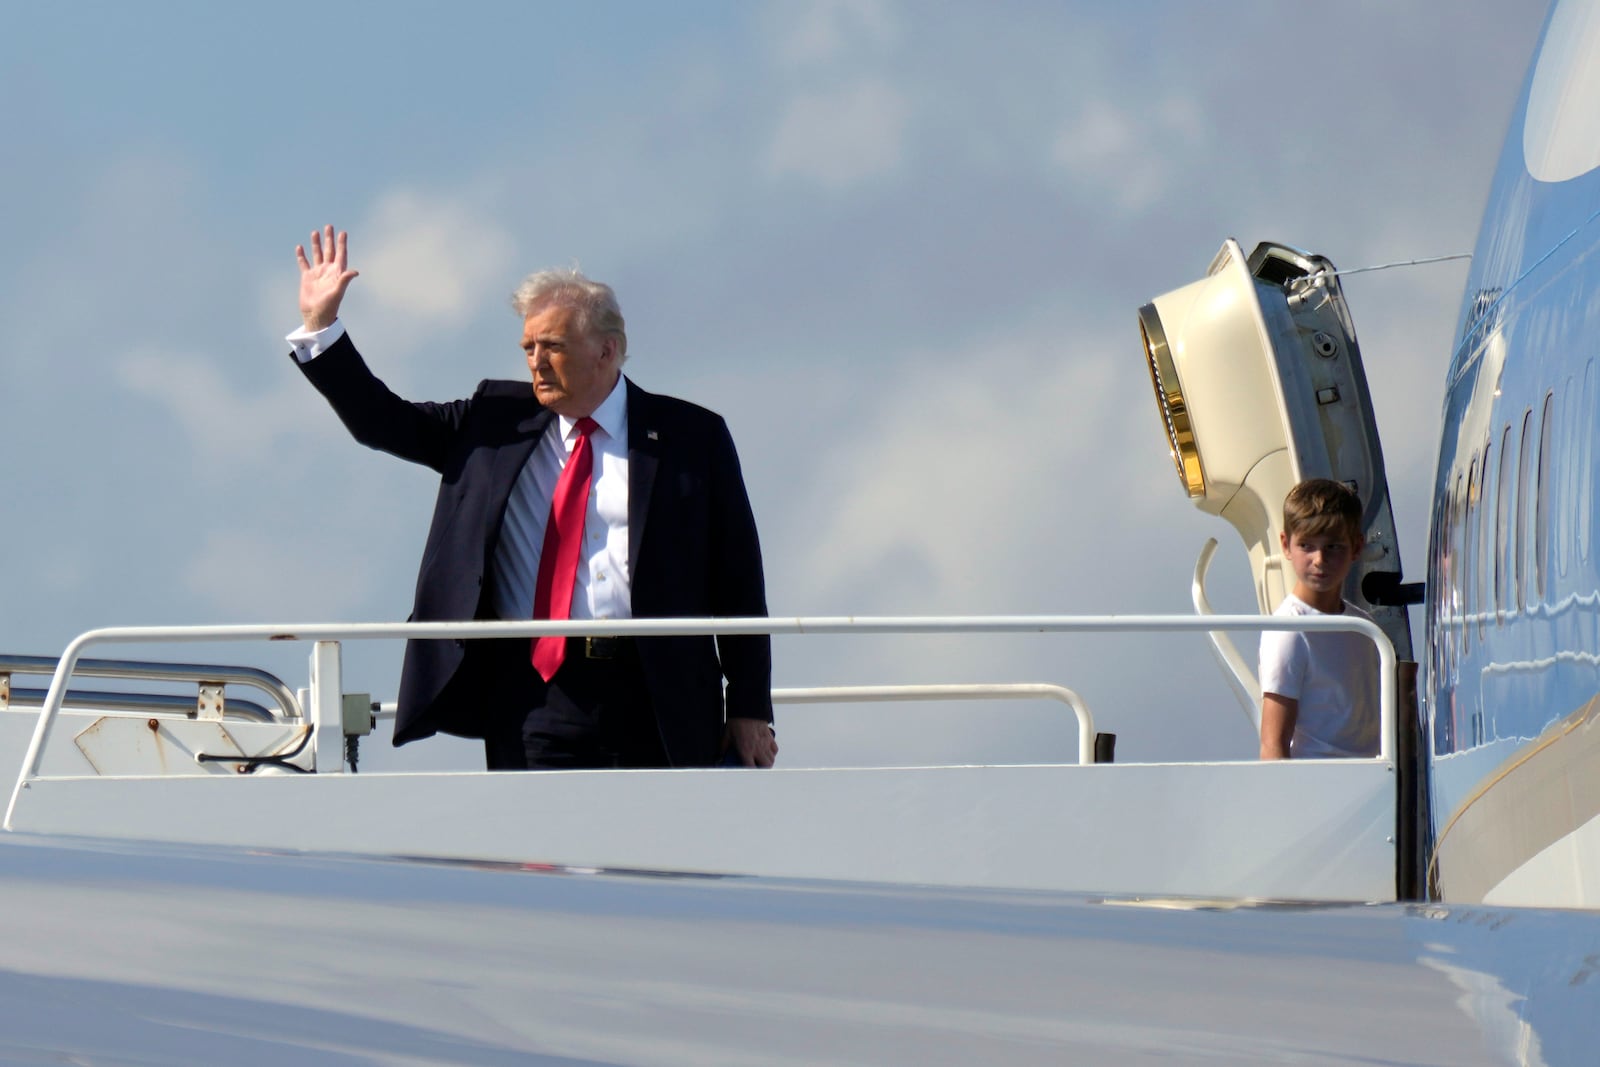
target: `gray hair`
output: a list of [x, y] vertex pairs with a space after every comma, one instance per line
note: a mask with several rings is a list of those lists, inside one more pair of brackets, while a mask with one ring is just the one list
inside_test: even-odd
[[553, 304], [567, 306], [577, 311], [579, 327], [586, 332], [608, 334], [618, 338], [618, 363], [626, 360], [627, 344], [624, 321], [615, 293], [609, 285], [591, 280], [575, 268], [541, 270], [529, 275], [519, 285], [511, 296], [511, 305], [523, 319]]

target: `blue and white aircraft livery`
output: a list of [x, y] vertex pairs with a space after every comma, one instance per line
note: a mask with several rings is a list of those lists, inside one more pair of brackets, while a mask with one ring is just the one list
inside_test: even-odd
[[1600, 905], [1600, 734], [1600, 494], [1596, 494], [1600, 346], [1600, 6], [1565, 0], [1554, 7], [1499, 160], [1465, 295], [1444, 406], [1428, 572], [1426, 705], [1431, 732], [1435, 876], [1445, 898], [1531, 901], [1553, 905]]

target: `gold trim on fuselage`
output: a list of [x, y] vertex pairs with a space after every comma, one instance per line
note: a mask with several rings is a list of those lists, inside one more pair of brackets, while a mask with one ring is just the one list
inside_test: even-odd
[[1521, 749], [1491, 774], [1458, 806], [1437, 838], [1429, 869], [1445, 901], [1480, 902], [1496, 887], [1542, 851], [1600, 815], [1600, 696], [1595, 696], [1575, 712], [1551, 725], [1536, 741]]

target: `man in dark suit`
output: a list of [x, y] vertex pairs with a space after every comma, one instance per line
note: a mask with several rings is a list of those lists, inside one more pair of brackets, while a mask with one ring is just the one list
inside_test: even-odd
[[[690, 403], [646, 392], [620, 374], [628, 342], [612, 290], [573, 271], [541, 272], [526, 279], [512, 300], [524, 320], [523, 345], [533, 384], [485, 380], [470, 398], [443, 404], [407, 402], [372, 375], [338, 320], [338, 308], [356, 272], [348, 268], [347, 236], [328, 226], [297, 251], [303, 328], [288, 336], [302, 370], [358, 441], [439, 471], [442, 481], [417, 583], [412, 620], [765, 616], [764, 581], [757, 533], [732, 440], [721, 417]], [[484, 739], [489, 769], [703, 766], [718, 762], [770, 767], [778, 750], [772, 732], [770, 639], [762, 636], [443, 641], [409, 641], [403, 666], [394, 739], [396, 746], [441, 732]]]

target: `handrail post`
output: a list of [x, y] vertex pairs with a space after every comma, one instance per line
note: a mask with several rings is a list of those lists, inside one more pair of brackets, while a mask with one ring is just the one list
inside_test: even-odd
[[313, 646], [310, 667], [310, 703], [314, 767], [317, 773], [340, 773], [343, 765], [343, 727], [341, 646], [337, 640], [317, 640]]
[[13, 816], [20, 797], [29, 782], [37, 776], [42, 753], [57, 715], [63, 706], [71, 673], [84, 647], [94, 639], [96, 633], [91, 631], [77, 637], [70, 643], [58, 662], [7, 808], [4, 827], [9, 832], [12, 828]]
[[1359, 619], [1359, 632], [1366, 634], [1376, 645], [1379, 657], [1380, 758], [1392, 765], [1397, 760], [1398, 700], [1398, 659], [1393, 645], [1377, 623]]

